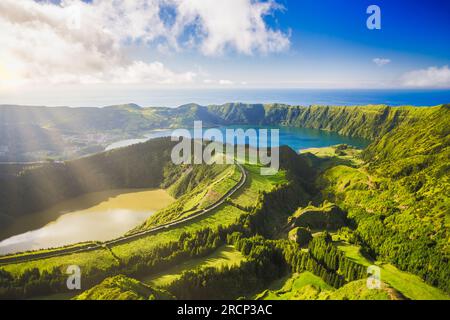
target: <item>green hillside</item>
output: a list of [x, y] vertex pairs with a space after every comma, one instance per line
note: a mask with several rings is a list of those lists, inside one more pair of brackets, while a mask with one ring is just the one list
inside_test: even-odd
[[156, 289], [146, 285], [134, 279], [120, 275], [114, 277], [105, 279], [103, 282], [89, 290], [86, 291], [73, 299], [78, 300], [170, 300], [174, 298], [166, 291], [160, 289]]
[[450, 110], [447, 105], [437, 108], [423, 109], [410, 119], [370, 145], [363, 153], [366, 164], [358, 168], [340, 165], [328, 169], [318, 180], [318, 185], [324, 198], [336, 202], [348, 211], [348, 216], [357, 223], [356, 236], [371, 254], [395, 265], [402, 269], [419, 275], [429, 283], [449, 292], [450, 269], [448, 268], [449, 238], [449, 220], [450, 204], [448, 195], [450, 188], [448, 159], [450, 155], [449, 136]]
[[232, 246], [227, 245], [219, 248], [212, 253], [212, 254], [205, 257], [189, 260], [183, 263], [162, 272], [158, 274], [146, 277], [141, 281], [155, 287], [165, 287], [169, 285], [174, 281], [179, 279], [182, 276], [183, 272], [199, 268], [209, 268], [213, 267], [218, 269], [226, 267], [239, 266], [242, 261], [245, 261], [245, 257]]
[[[319, 277], [309, 272], [304, 272], [300, 274], [295, 274], [290, 277], [284, 282], [280, 284], [276, 284], [273, 289], [267, 290], [257, 295], [254, 299], [261, 300], [394, 300], [401, 299], [401, 295], [393, 289], [383, 284], [382, 289], [375, 289], [371, 290], [367, 288], [365, 280], [357, 280], [349, 283], [337, 289], [330, 286]], [[281, 285], [281, 289], [276, 287]]]
[[384, 105], [362, 106], [293, 106], [278, 104], [265, 105], [257, 104], [230, 103], [218, 106], [208, 106], [207, 109], [212, 113], [218, 116], [227, 123], [235, 124], [272, 125], [282, 125], [326, 130], [336, 132], [343, 135], [372, 139], [383, 135], [405, 122], [412, 121], [422, 116], [421, 108], [415, 107], [391, 107]]
[[[270, 299], [448, 299], [450, 290], [449, 252], [449, 147], [450, 109], [447, 105], [429, 108], [371, 106], [363, 107], [294, 107], [282, 105], [256, 105], [228, 104], [221, 106], [202, 107], [189, 104], [173, 111], [166, 109], [148, 109], [131, 106], [110, 107], [135, 113], [154, 112], [151, 117], [176, 111], [181, 119], [183, 114], [189, 113], [190, 119], [209, 116], [208, 121], [293, 125], [324, 129], [373, 139], [372, 145], [362, 151], [341, 145], [299, 154], [287, 147], [280, 147], [280, 171], [274, 176], [261, 176], [259, 165], [243, 164], [247, 176], [243, 186], [217, 207], [194, 219], [153, 232], [152, 228], [188, 216], [213, 204], [237, 184], [242, 176], [236, 165], [210, 166], [174, 166], [170, 164], [170, 139], [161, 139], [68, 162], [38, 165], [34, 167], [5, 166], [1, 179], [10, 184], [0, 194], [9, 218], [28, 213], [26, 206], [47, 205], [56, 197], [65, 198], [92, 188], [161, 186], [167, 188], [177, 199], [173, 204], [157, 213], [131, 233], [148, 230], [152, 232], [128, 241], [103, 245], [94, 250], [77, 252], [36, 260], [0, 265], [0, 297], [24, 298], [64, 293], [64, 268], [74, 263], [82, 267], [86, 292], [78, 297], [89, 299], [140, 299], [172, 297], [179, 299], [236, 299], [240, 297]], [[240, 263], [230, 263], [221, 268], [204, 262], [226, 246], [233, 246]], [[366, 285], [367, 265], [379, 265], [383, 284], [381, 290], [369, 290]], [[170, 296], [140, 282], [136, 279], [161, 279], [166, 276], [171, 280], [164, 285]], [[23, 202], [19, 189], [34, 202], [8, 208], [9, 201]], [[42, 185], [42, 191], [35, 191], [35, 185]]]

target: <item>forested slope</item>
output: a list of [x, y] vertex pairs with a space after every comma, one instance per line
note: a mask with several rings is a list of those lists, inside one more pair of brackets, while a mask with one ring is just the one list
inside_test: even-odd
[[265, 105], [259, 104], [252, 104], [231, 103], [223, 105], [207, 107], [210, 112], [217, 115], [227, 123], [234, 124], [275, 125], [283, 125], [319, 129], [336, 132], [343, 135], [372, 139], [383, 135], [404, 122], [421, 117], [421, 110], [424, 108], [410, 107], [391, 107], [383, 105], [363, 106], [293, 106], [278, 104]]
[[434, 108], [411, 111], [409, 117], [391, 131], [373, 142], [363, 153], [366, 164], [359, 168], [340, 165], [328, 169], [319, 179], [318, 184], [324, 198], [337, 202], [349, 211], [349, 217], [355, 220], [357, 227], [356, 232], [362, 244], [376, 257], [394, 264], [402, 269], [419, 275], [429, 283], [450, 292], [449, 248], [450, 188], [450, 168], [449, 164], [450, 154], [450, 109], [448, 105]]

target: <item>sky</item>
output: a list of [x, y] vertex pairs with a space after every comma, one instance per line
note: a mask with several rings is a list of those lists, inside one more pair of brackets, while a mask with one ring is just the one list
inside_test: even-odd
[[[64, 0], [60, 1], [2, 0], [0, 4], [0, 103], [6, 103], [9, 97], [42, 95], [63, 97], [70, 94], [81, 96], [97, 92], [104, 96], [125, 89], [230, 88], [370, 88], [377, 89], [400, 88], [416, 89], [433, 88], [450, 88], [450, 0], [413, 1], [371, 0], [167, 0]], [[371, 14], [366, 11], [371, 4], [380, 8], [380, 29], [369, 29], [366, 23]]]

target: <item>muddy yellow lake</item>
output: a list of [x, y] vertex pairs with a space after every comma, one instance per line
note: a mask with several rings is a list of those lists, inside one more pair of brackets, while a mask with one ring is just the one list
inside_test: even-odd
[[20, 218], [7, 230], [9, 237], [0, 242], [0, 255], [31, 250], [55, 247], [86, 241], [103, 241], [113, 239], [122, 235], [143, 222], [155, 212], [169, 205], [175, 200], [163, 189], [139, 189], [115, 190], [88, 194], [62, 202], [46, 210]]

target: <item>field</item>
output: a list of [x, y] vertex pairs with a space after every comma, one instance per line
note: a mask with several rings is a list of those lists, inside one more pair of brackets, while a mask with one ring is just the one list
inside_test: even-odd
[[223, 246], [215, 251], [213, 254], [203, 258], [193, 259], [169, 269], [162, 273], [158, 274], [142, 279], [143, 282], [152, 286], [163, 287], [168, 285], [175, 280], [179, 278], [184, 271], [191, 270], [198, 268], [211, 267], [220, 268], [224, 266], [230, 267], [239, 265], [245, 259], [240, 252], [236, 250], [233, 246]]
[[286, 176], [284, 171], [280, 170], [277, 174], [269, 176], [264, 176], [260, 175], [260, 166], [246, 164], [244, 167], [248, 174], [248, 178], [243, 191], [239, 191], [236, 197], [233, 197], [233, 201], [238, 204], [242, 206], [251, 206], [255, 205], [258, 195], [260, 191], [270, 192], [275, 186], [279, 184], [283, 184], [287, 182]]
[[347, 257], [356, 262], [365, 266], [374, 265], [380, 267], [381, 272], [380, 276], [382, 281], [388, 284], [400, 292], [407, 298], [415, 300], [448, 300], [450, 297], [437, 288], [430, 286], [417, 276], [400, 270], [393, 265], [379, 262], [372, 263], [362, 255], [358, 246], [341, 243], [337, 247], [346, 253]]
[[165, 299], [163, 300], [173, 299], [172, 295], [166, 291], [152, 288], [141, 282], [135, 279], [127, 277], [123, 275], [119, 275], [107, 278], [99, 284], [75, 297], [74, 300], [146, 300]]
[[299, 274], [293, 274], [276, 282], [267, 290], [253, 297], [259, 300], [382, 300], [399, 299], [400, 294], [385, 285], [380, 289], [369, 290], [367, 287], [365, 279], [353, 281], [337, 289], [334, 288], [327, 284], [319, 277], [309, 272], [303, 272]]
[[112, 249], [119, 258], [125, 258], [131, 255], [145, 252], [157, 245], [160, 244], [178, 240], [180, 236], [183, 232], [193, 232], [205, 228], [215, 228], [220, 225], [225, 226], [234, 223], [239, 216], [245, 212], [233, 206], [224, 204], [206, 217], [202, 216], [197, 219], [191, 220], [168, 231], [164, 231], [157, 234], [148, 236], [129, 243], [114, 246]]
[[34, 268], [38, 268], [41, 272], [45, 270], [50, 271], [54, 268], [60, 268], [65, 272], [66, 268], [71, 265], [78, 265], [82, 269], [90, 269], [94, 267], [103, 270], [112, 266], [118, 266], [118, 262], [107, 249], [102, 249], [88, 252], [84, 252], [61, 256], [38, 260], [36, 260], [20, 263], [6, 265], [1, 267], [1, 269], [5, 270], [15, 275], [21, 275], [25, 271]]
[[273, 283], [269, 288], [269, 289], [253, 297], [258, 300], [293, 300], [317, 298], [321, 291], [327, 291], [333, 289], [319, 277], [309, 272], [303, 272], [299, 274], [293, 274]]

